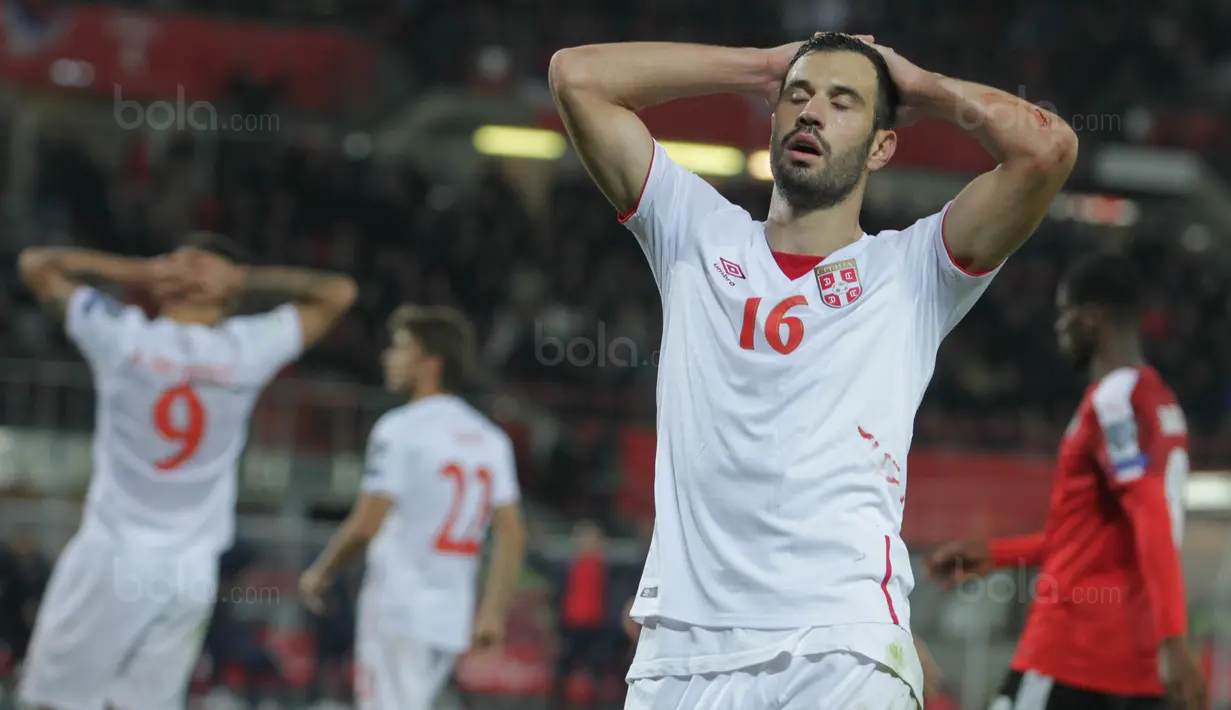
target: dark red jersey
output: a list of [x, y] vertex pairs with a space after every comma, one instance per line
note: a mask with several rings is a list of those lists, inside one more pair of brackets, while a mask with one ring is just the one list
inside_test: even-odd
[[1041, 568], [1027, 624], [1011, 668], [1018, 671], [1036, 671], [1066, 685], [1120, 695], [1162, 695], [1157, 658], [1161, 640], [1186, 634], [1187, 614], [1179, 550], [1184, 514], [1184, 495], [1189, 466], [1185, 418], [1170, 389], [1152, 367], [1115, 370], [1087, 390], [1061, 443], [1046, 527], [1042, 533], [992, 542], [991, 555], [1001, 565], [1037, 565]]

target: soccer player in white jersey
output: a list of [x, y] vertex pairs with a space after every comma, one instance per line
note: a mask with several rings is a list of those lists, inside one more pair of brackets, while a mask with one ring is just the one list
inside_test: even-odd
[[[645, 252], [661, 293], [664, 321], [659, 377], [654, 535], [632, 613], [642, 624], [626, 708], [901, 710], [921, 704], [921, 673], [910, 635], [907, 597], [913, 586], [907, 551], [899, 536], [913, 423], [942, 339], [968, 311], [1002, 264], [1034, 231], [1075, 163], [1077, 136], [1061, 119], [1005, 92], [927, 72], [869, 38], [822, 32], [807, 41], [766, 50], [663, 43], [592, 45], [559, 51], [548, 72], [555, 99], [581, 161]], [[679, 97], [724, 92], [767, 95], [774, 112], [771, 149], [774, 188], [767, 221], [759, 222], [673, 160], [636, 115], [639, 109]], [[975, 179], [944, 209], [900, 231], [865, 234], [858, 222], [868, 174], [889, 163], [898, 140], [892, 127], [920, 119], [946, 120], [979, 140], [1000, 165]]]
[[[300, 269], [244, 267], [236, 247], [221, 235], [201, 233], [173, 253], [153, 259], [139, 259], [77, 249], [26, 249], [19, 257], [20, 274], [41, 301], [66, 323], [67, 333], [90, 365], [96, 390], [93, 472], [80, 528], [60, 554], [42, 600], [19, 690], [22, 703], [44, 710], [171, 710], [184, 707], [186, 690], [217, 595], [217, 558], [233, 542], [238, 460], [245, 447], [250, 414], [265, 384], [325, 333], [353, 302], [357, 288], [348, 276]], [[156, 319], [85, 284], [88, 280], [149, 289], [161, 306]], [[260, 315], [231, 317], [237, 296], [246, 291], [288, 299], [288, 303]]]
[[[302, 575], [300, 587], [305, 601], [314, 611], [324, 611], [320, 598], [340, 568], [366, 551], [366, 570], [358, 604], [356, 693], [359, 710], [429, 710], [462, 651], [492, 649], [502, 642], [506, 617], [524, 559], [525, 541], [512, 443], [502, 430], [456, 395], [472, 353], [472, 328], [461, 314], [449, 308], [402, 306], [389, 319], [391, 343], [382, 358], [388, 390], [408, 396], [410, 402], [384, 414], [371, 431], [360, 494], [353, 509], [317, 561]], [[483, 596], [476, 612], [476, 580], [489, 523], [495, 537]]]

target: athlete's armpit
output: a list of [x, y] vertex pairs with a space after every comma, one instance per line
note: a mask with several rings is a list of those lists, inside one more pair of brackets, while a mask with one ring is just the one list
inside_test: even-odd
[[62, 321], [66, 318], [69, 301], [69, 298], [58, 294], [39, 299], [42, 308], [46, 315], [52, 318]]

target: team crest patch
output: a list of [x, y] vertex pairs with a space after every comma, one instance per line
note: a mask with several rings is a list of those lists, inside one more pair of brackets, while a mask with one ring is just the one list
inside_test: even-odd
[[839, 308], [855, 302], [862, 295], [862, 288], [858, 272], [856, 260], [850, 259], [827, 264], [823, 264], [815, 268], [815, 273], [823, 302], [833, 308]]

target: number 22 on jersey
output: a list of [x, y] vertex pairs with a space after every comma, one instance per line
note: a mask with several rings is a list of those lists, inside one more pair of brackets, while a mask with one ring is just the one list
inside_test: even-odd
[[[489, 470], [481, 466], [469, 474], [457, 463], [451, 463], [442, 468], [441, 475], [452, 482], [452, 496], [447, 515], [435, 538], [434, 549], [440, 553], [470, 556], [477, 555], [481, 551], [484, 531], [491, 508], [492, 492], [492, 478]], [[480, 485], [480, 497], [478, 514], [471, 519], [468, 525], [462, 525], [463, 509], [466, 504], [471, 482]]]
[[185, 383], [164, 390], [154, 403], [151, 414], [154, 430], [162, 438], [177, 447], [175, 451], [154, 463], [155, 468], [161, 471], [170, 471], [179, 468], [195, 454], [201, 443], [206, 429], [206, 410], [192, 384]]

